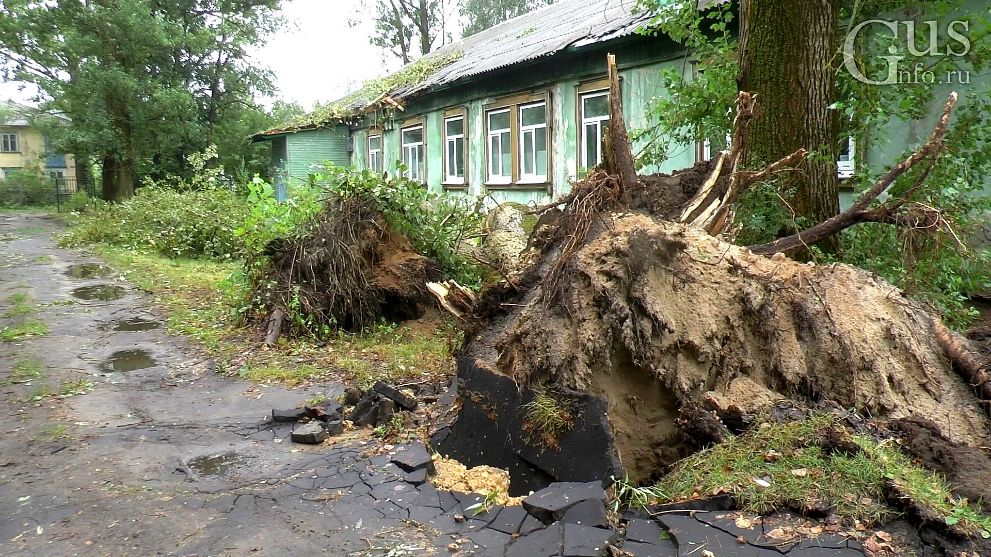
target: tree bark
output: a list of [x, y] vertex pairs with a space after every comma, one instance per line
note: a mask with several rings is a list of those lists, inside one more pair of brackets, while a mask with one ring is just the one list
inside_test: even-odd
[[[839, 213], [838, 184], [835, 160], [836, 124], [830, 107], [835, 97], [835, 78], [834, 63], [839, 12], [839, 0], [809, 0], [805, 2], [790, 0], [741, 0], [740, 59], [739, 88], [757, 95], [758, 111], [752, 124], [745, 159], [749, 166], [761, 166], [779, 160], [800, 149], [805, 149], [812, 153], [799, 172], [790, 173], [788, 185], [795, 191], [792, 207], [798, 217], [804, 219], [806, 226], [824, 221]], [[820, 242], [820, 247], [832, 253], [841, 249], [839, 238], [834, 236]]]
[[118, 176], [117, 163], [117, 159], [111, 155], [104, 155], [102, 162], [102, 171], [101, 175], [102, 191], [102, 197], [104, 201], [113, 202], [117, 200], [117, 182]]

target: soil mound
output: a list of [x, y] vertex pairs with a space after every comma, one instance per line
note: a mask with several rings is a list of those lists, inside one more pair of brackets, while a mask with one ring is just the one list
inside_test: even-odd
[[256, 289], [270, 311], [289, 311], [306, 317], [308, 330], [320, 330], [325, 327], [358, 331], [383, 318], [394, 322], [421, 318], [427, 309], [436, 305], [426, 288], [426, 282], [441, 280], [441, 267], [435, 261], [416, 252], [406, 237], [389, 228], [381, 213], [357, 198], [334, 198], [329, 201], [308, 233], [302, 237], [276, 240], [268, 245], [265, 255], [269, 256]]
[[468, 339], [464, 356], [513, 380], [520, 389], [562, 388], [603, 397], [619, 458], [633, 481], [643, 480], [670, 464], [679, 435], [675, 423], [680, 407], [703, 404], [755, 413], [783, 398], [813, 403], [828, 400], [871, 416], [891, 418], [928, 417], [955, 444], [988, 445], [988, 421], [973, 391], [953, 370], [932, 333], [930, 314], [899, 290], [859, 269], [844, 265], [817, 266], [780, 257], [764, 258], [690, 227], [638, 213], [600, 213], [573, 255], [558, 295], [546, 304], [541, 277], [555, 265], [560, 249], [549, 245], [514, 299], [506, 299], [504, 290], [490, 291], [501, 303], [485, 300], [479, 306], [492, 312]]

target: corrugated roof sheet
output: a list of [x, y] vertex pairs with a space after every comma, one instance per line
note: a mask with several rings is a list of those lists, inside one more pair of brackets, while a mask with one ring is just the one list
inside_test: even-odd
[[[432, 52], [424, 58], [444, 57], [460, 52], [461, 56], [428, 76], [417, 84], [392, 91], [388, 95], [396, 100], [505, 67], [555, 54], [569, 48], [579, 48], [634, 34], [652, 15], [635, 11], [636, 0], [559, 0], [553, 4], [497, 25]], [[730, 0], [699, 0], [701, 10]], [[274, 135], [289, 132], [291, 128], [281, 128], [258, 135]], [[357, 112], [367, 107], [353, 106]]]

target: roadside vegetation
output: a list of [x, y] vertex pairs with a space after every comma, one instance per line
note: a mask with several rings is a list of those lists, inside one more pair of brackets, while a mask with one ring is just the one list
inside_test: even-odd
[[293, 239], [306, 234], [328, 196], [359, 197], [382, 208], [390, 225], [409, 236], [416, 248], [436, 258], [446, 270], [465, 280], [472, 281], [476, 269], [455, 252], [450, 227], [461, 222], [453, 210], [412, 185], [395, 180], [385, 181], [366, 173], [330, 168], [315, 178], [328, 186], [297, 189], [284, 203], [276, 200], [273, 187], [257, 177], [240, 190], [223, 185], [201, 159], [190, 162], [200, 170], [192, 179], [156, 183], [140, 189], [132, 199], [74, 215], [60, 243], [68, 247], [88, 247], [129, 280], [153, 295], [155, 302], [165, 311], [167, 330], [193, 339], [218, 360], [218, 371], [259, 382], [295, 385], [338, 379], [366, 388], [379, 379], [396, 383], [426, 380], [451, 371], [450, 347], [457, 333], [454, 327], [438, 314], [400, 325], [381, 319], [352, 332], [312, 319], [290, 295], [285, 301], [293, 327], [272, 347], [261, 343], [266, 298], [271, 283], [264, 272], [268, 247], [274, 240]]

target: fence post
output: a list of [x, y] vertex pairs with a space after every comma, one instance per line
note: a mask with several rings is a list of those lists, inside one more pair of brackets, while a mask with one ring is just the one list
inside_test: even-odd
[[57, 176], [52, 176], [52, 180], [54, 185], [55, 191], [55, 196], [57, 204], [57, 212], [60, 213], [62, 212], [61, 196], [59, 186], [59, 180]]

